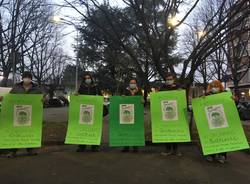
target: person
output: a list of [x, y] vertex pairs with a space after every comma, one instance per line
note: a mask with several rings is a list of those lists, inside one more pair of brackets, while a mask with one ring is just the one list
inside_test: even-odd
[[[210, 95], [215, 94], [221, 93], [225, 91], [223, 86], [221, 82], [218, 80], [212, 80], [214, 81], [210, 82], [207, 88], [206, 92], [206, 96]], [[212, 162], [217, 160], [218, 162], [222, 163], [222, 164], [226, 162], [227, 158], [227, 154], [225, 151], [224, 153], [214, 154], [208, 155], [205, 157], [208, 162]], [[213, 119], [218, 117], [217, 114], [214, 114]], [[233, 97], [232, 97], [233, 99], [235, 98]], [[217, 122], [216, 126], [218, 124]]]
[[[133, 78], [129, 80], [129, 86], [125, 88], [125, 89], [123, 93], [124, 96], [142, 96], [142, 90], [138, 87], [137, 80], [134, 78]], [[129, 146], [125, 146], [122, 151], [123, 152], [129, 152], [130, 148]], [[138, 152], [138, 148], [137, 146], [133, 146], [133, 152], [136, 153]], [[144, 103], [143, 96], [142, 98], [142, 103]]]
[[[165, 76], [165, 83], [160, 89], [160, 91], [166, 91], [175, 90], [182, 89], [177, 85], [175, 76], [170, 73], [167, 73]], [[165, 143], [165, 145], [166, 151], [161, 153], [163, 156], [175, 155], [178, 156], [182, 156], [182, 154], [178, 149], [178, 143]]]
[[[93, 78], [90, 73], [86, 73], [85, 75], [84, 73], [83, 79], [78, 90], [78, 91], [76, 95], [82, 94], [80, 95], [101, 95], [101, 93], [98, 88], [98, 87], [94, 82]], [[78, 145], [77, 153], [78, 152], [84, 152], [86, 150], [86, 146], [88, 145]], [[98, 150], [98, 146], [96, 145], [91, 145], [91, 148], [92, 152], [97, 152]]]
[[[38, 87], [39, 86], [32, 81], [32, 76], [31, 72], [27, 71], [24, 71], [22, 75], [22, 80], [21, 82], [16, 84], [11, 90], [10, 93], [13, 94], [42, 94], [42, 90]], [[7, 157], [11, 158], [16, 156], [18, 149], [9, 149], [8, 152]], [[34, 148], [27, 148], [28, 155], [31, 156], [37, 155], [37, 153]], [[3, 101], [3, 97], [1, 97], [1, 98]]]

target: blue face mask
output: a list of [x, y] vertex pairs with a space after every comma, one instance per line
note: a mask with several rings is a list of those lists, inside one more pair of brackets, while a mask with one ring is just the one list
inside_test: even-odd
[[91, 79], [87, 79], [86, 78], [85, 83], [89, 85], [90, 83], [91, 85], [92, 81]]
[[213, 87], [211, 90], [212, 93], [215, 94], [220, 92], [220, 89], [216, 87]]
[[23, 78], [23, 83], [26, 84], [26, 85], [31, 83], [32, 82], [31, 78]]
[[137, 85], [135, 84], [129, 84], [130, 89], [136, 89]]
[[166, 80], [166, 85], [173, 85], [174, 84], [174, 80]]

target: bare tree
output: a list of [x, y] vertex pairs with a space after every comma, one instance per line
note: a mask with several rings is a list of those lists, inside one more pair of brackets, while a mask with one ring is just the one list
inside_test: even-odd
[[[34, 65], [34, 58], [31, 58], [36, 55], [37, 59], [40, 51], [46, 52], [45, 51], [47, 48], [44, 46], [48, 45], [45, 40], [52, 39], [53, 35], [52, 33], [55, 29], [53, 31], [53, 25], [49, 25], [49, 18], [53, 13], [53, 9], [46, 0], [8, 0], [4, 1], [1, 1], [2, 5], [0, 9], [0, 68], [3, 75], [2, 86], [6, 86], [10, 74], [21, 73], [25, 70], [30, 69], [32, 72], [35, 66], [39, 65], [39, 76], [37, 72], [35, 77], [39, 79], [39, 83], [42, 74], [41, 70], [42, 63]], [[39, 50], [37, 46], [41, 46], [44, 48]], [[48, 50], [47, 57], [51, 56]], [[52, 48], [56, 46], [51, 46], [48, 48]], [[41, 54], [39, 58], [43, 57]], [[15, 75], [13, 78], [15, 79]]]
[[[198, 18], [199, 23], [199, 27], [202, 28], [203, 34], [201, 38], [184, 62], [181, 77], [182, 80], [191, 80], [194, 76], [200, 66], [205, 66], [204, 63], [208, 62], [213, 63], [216, 74], [214, 71], [210, 71], [220, 79], [221, 79], [221, 73], [225, 72], [224, 65], [225, 67], [225, 54], [222, 48], [227, 46], [230, 41], [235, 39], [227, 35], [232, 35], [232, 30], [242, 25], [242, 22], [245, 22], [248, 18], [250, 14], [250, 11], [247, 5], [248, 1], [242, 1], [222, 0], [218, 1], [210, 0], [202, 4], [196, 15]], [[236, 34], [243, 34], [249, 30], [249, 28], [245, 28], [247, 29], [242, 29], [240, 33], [239, 32]], [[210, 67], [203, 67], [204, 70], [208, 71], [208, 69], [211, 69], [210, 65], [206, 65]], [[239, 12], [241, 12], [241, 16], [237, 16]], [[197, 21], [195, 19], [195, 24]]]

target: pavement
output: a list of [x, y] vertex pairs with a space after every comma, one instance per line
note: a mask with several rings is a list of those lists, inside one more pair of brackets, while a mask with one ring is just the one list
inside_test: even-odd
[[27, 156], [25, 150], [18, 151], [18, 157], [10, 159], [3, 156], [0, 157], [0, 183], [3, 184], [129, 184], [219, 184], [250, 184], [250, 155], [244, 152], [237, 152], [229, 153], [227, 163], [223, 164], [215, 162], [210, 164], [201, 156], [200, 151], [196, 145], [181, 145], [179, 150], [183, 153], [183, 157], [171, 156], [163, 156], [159, 153], [164, 150], [164, 145], [150, 145], [140, 149], [138, 153], [121, 153], [121, 148], [110, 148], [106, 145], [102, 145], [101, 152], [94, 152], [87, 151], [83, 153], [77, 153], [75, 145], [66, 145], [62, 146], [49, 146], [41, 148], [37, 156]]
[[[183, 154], [183, 157], [171, 156], [163, 156], [160, 154], [164, 149], [164, 145], [159, 144], [149, 145], [139, 149], [139, 153], [121, 153], [121, 148], [111, 148], [107, 146], [108, 130], [108, 123], [103, 123], [103, 144], [100, 152], [94, 152], [88, 151], [81, 153], [76, 152], [77, 145], [62, 145], [44, 146], [38, 150], [38, 156], [27, 156], [26, 150], [19, 150], [17, 158], [6, 158], [4, 154], [0, 156], [0, 184], [129, 184], [222, 184], [250, 184], [250, 154], [242, 151], [234, 152], [228, 154], [228, 160], [224, 165], [217, 162], [211, 163], [207, 162], [202, 155], [199, 146], [192, 144], [184, 144], [180, 145], [180, 150]], [[67, 122], [68, 113], [66, 108], [50, 108], [44, 110], [45, 117], [45, 122], [61, 124], [61, 122]], [[108, 122], [106, 117], [103, 122]]]

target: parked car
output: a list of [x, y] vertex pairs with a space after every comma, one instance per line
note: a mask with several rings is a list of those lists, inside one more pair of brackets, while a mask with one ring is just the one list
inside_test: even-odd
[[53, 99], [46, 99], [44, 103], [44, 107], [46, 108], [53, 107], [64, 107], [69, 105], [69, 101], [64, 97], [62, 96], [58, 97], [53, 97]]
[[69, 106], [69, 102], [67, 98], [63, 96], [58, 96], [57, 98], [63, 102], [63, 106]]
[[241, 120], [250, 120], [250, 102], [246, 101], [242, 101], [238, 103], [237, 107], [239, 114]]

